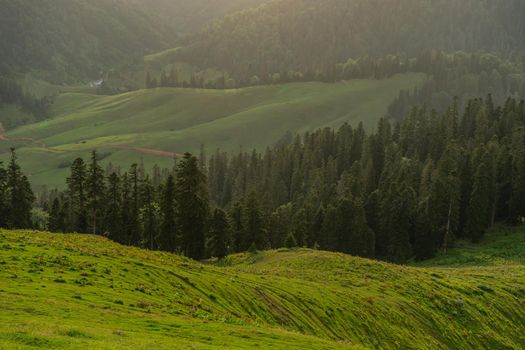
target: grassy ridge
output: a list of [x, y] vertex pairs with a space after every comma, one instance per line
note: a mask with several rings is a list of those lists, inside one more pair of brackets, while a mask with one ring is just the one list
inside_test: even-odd
[[[99, 237], [84, 235], [53, 235], [44, 233], [0, 231], [0, 334], [0, 347], [9, 349], [36, 346], [52, 348], [149, 348], [246, 349], [255, 347], [265, 349], [357, 349], [361, 348], [406, 349], [522, 349], [525, 342], [525, 315], [523, 302], [525, 295], [525, 267], [516, 259], [496, 262], [489, 266], [423, 267], [398, 266], [337, 254], [308, 250], [284, 250], [231, 256], [219, 264], [203, 264], [167, 254], [123, 247]], [[510, 233], [515, 245], [524, 249], [523, 228]], [[504, 235], [486, 246], [498, 250]]]
[[241, 146], [248, 150], [254, 147], [262, 148], [277, 141], [288, 131], [299, 132], [326, 126], [338, 126], [345, 122], [356, 124], [362, 120], [367, 128], [375, 126], [377, 120], [385, 114], [389, 104], [398, 94], [400, 89], [411, 89], [423, 80], [423, 75], [407, 74], [384, 80], [356, 80], [337, 84], [303, 83], [257, 87], [232, 90], [208, 90], [165, 88], [138, 91], [114, 96], [100, 96], [77, 93], [66, 93], [59, 96], [55, 105], [53, 119], [11, 130], [7, 135], [12, 141], [0, 143], [0, 152], [6, 152], [11, 145], [17, 145], [24, 169], [29, 173], [33, 184], [62, 185], [67, 169], [57, 167], [61, 163], [80, 155], [86, 156], [94, 148], [111, 153], [104, 161], [127, 166], [143, 157], [148, 166], [157, 163], [164, 166], [171, 166], [172, 159], [136, 149], [141, 148], [181, 153], [198, 150], [202, 143], [209, 149], [238, 150]]

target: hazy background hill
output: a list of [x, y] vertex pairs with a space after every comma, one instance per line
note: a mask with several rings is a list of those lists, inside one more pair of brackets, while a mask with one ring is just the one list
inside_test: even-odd
[[186, 41], [186, 47], [179, 58], [206, 67], [215, 67], [232, 73], [237, 78], [244, 78], [248, 75], [261, 75], [292, 70], [303, 72], [330, 69], [334, 64], [344, 62], [350, 57], [377, 56], [388, 54], [401, 54], [413, 56], [426, 49], [438, 49], [449, 51], [462, 50], [468, 52], [483, 50], [498, 52], [502, 54], [517, 54], [525, 48], [525, 2], [518, 0], [502, 0], [490, 1], [468, 0], [463, 1], [447, 0], [327, 0], [323, 1], [307, 0], [277, 0], [260, 7], [229, 16]]
[[71, 83], [80, 80], [99, 78], [104, 70], [137, 58], [141, 59], [145, 53], [157, 51], [174, 45], [180, 33], [195, 30], [211, 20], [228, 12], [258, 3], [260, 0], [218, 0], [213, 1], [163, 0], [144, 1], [130, 0], [0, 0], [0, 50], [2, 54], [0, 65], [0, 75], [15, 72], [34, 72], [41, 78], [56, 83]]

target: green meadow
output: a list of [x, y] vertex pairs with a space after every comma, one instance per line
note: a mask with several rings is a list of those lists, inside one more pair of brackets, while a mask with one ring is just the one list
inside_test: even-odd
[[129, 349], [323, 349], [523, 349], [525, 342], [525, 268], [522, 257], [525, 250], [525, 229], [500, 227], [490, 232], [478, 248], [462, 242], [446, 255], [417, 266], [401, 266], [339, 254], [303, 249], [238, 254], [219, 261], [196, 262], [174, 255], [121, 246], [101, 237], [74, 234], [66, 235], [27, 231], [0, 231], [0, 349]]
[[103, 163], [112, 163], [126, 167], [142, 158], [147, 168], [157, 164], [168, 167], [172, 165], [172, 154], [198, 151], [203, 143], [209, 153], [218, 148], [227, 151], [261, 149], [276, 142], [289, 132], [296, 133], [324, 127], [337, 127], [346, 122], [356, 126], [361, 121], [367, 129], [373, 128], [380, 117], [384, 116], [390, 103], [398, 96], [400, 89], [412, 89], [424, 80], [424, 74], [405, 74], [382, 80], [355, 80], [338, 83], [297, 83], [254, 87], [231, 90], [218, 90], [163, 88], [143, 90], [111, 96], [103, 96], [72, 92], [59, 94], [53, 107], [53, 118], [45, 121], [20, 127], [7, 132], [8, 142], [0, 142], [1, 159], [5, 159], [10, 146], [16, 146], [23, 169], [30, 175], [31, 182], [36, 185], [62, 186], [68, 170], [67, 164], [78, 156], [87, 157], [91, 150], [96, 149], [105, 155]]

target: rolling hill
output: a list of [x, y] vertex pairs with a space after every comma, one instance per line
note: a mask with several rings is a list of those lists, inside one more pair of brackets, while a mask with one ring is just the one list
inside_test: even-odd
[[[169, 254], [124, 247], [97, 236], [50, 234], [31, 231], [0, 231], [0, 347], [8, 349], [53, 348], [125, 349], [131, 346], [145, 348], [247, 349], [251, 348], [272, 349], [522, 349], [525, 342], [525, 315], [523, 302], [525, 294], [525, 270], [521, 253], [525, 248], [523, 228], [501, 228], [491, 233], [478, 251], [480, 259], [492, 262], [483, 266], [455, 264], [444, 266], [442, 256], [422, 267], [400, 266], [333, 253], [301, 249], [238, 254], [221, 261], [197, 262]], [[489, 254], [501, 252], [502, 245], [511, 241], [516, 248], [501, 259], [491, 259]], [[449, 253], [457, 257], [466, 251], [461, 247]]]
[[243, 149], [262, 148], [275, 143], [288, 132], [300, 132], [329, 126], [337, 127], [346, 122], [356, 125], [362, 120], [366, 128], [373, 128], [380, 117], [384, 116], [390, 103], [398, 96], [400, 89], [412, 89], [424, 80], [424, 76], [419, 74], [406, 74], [383, 80], [354, 80], [335, 84], [315, 83], [303, 83], [263, 86], [231, 90], [211, 90], [162, 88], [143, 90], [112, 96], [101, 96], [78, 93], [67, 93], [59, 95], [53, 107], [54, 118], [8, 131], [0, 143], [0, 148], [4, 160], [9, 147], [16, 146], [22, 166], [30, 176], [33, 185], [63, 186], [70, 162], [77, 156], [87, 156], [91, 150], [96, 149], [105, 154], [104, 164], [111, 163], [126, 167], [143, 157], [147, 168], [156, 163], [170, 168], [174, 153], [196, 152], [203, 143], [210, 152], [218, 148], [228, 151]]

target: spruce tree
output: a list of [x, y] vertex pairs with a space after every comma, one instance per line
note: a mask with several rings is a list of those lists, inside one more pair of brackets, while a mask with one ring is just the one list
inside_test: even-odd
[[175, 185], [175, 198], [177, 210], [177, 222], [179, 231], [181, 235], [181, 248], [183, 253], [190, 258], [198, 260], [204, 258], [205, 254], [206, 231], [209, 206], [206, 178], [200, 167], [196, 157], [188, 153], [186, 153], [178, 165], [177, 170], [177, 177]]
[[11, 159], [7, 169], [7, 186], [9, 195], [8, 200], [8, 215], [7, 215], [9, 227], [13, 229], [26, 229], [32, 227], [31, 214], [32, 205], [35, 199], [32, 189], [26, 176], [22, 174], [20, 167], [17, 161], [17, 157], [14, 149], [11, 149]]
[[481, 163], [476, 170], [473, 181], [473, 186], [469, 204], [467, 211], [467, 217], [466, 232], [468, 237], [474, 242], [479, 242], [483, 236], [491, 221], [491, 205], [489, 188], [491, 186], [488, 167], [483, 163]]
[[243, 222], [244, 242], [242, 246], [242, 250], [246, 250], [253, 246], [257, 250], [264, 250], [267, 246], [267, 234], [266, 227], [261, 209], [260, 208], [255, 192], [251, 192], [246, 199], [244, 204], [242, 216], [243, 218]]
[[209, 228], [209, 241], [208, 239], [209, 254], [211, 257], [215, 257], [219, 259], [226, 257], [229, 251], [230, 241], [230, 229], [227, 214], [221, 209], [216, 208], [213, 212], [210, 219]]
[[52, 232], [64, 232], [65, 224], [64, 219], [65, 221], [64, 213], [60, 202], [58, 198], [54, 198], [52, 206], [50, 212], [48, 226], [48, 230]]
[[158, 204], [155, 201], [155, 189], [151, 183], [147, 175], [146, 178], [141, 182], [140, 191], [141, 201], [143, 206], [140, 212], [140, 222], [142, 242], [143, 246], [152, 250], [158, 248], [155, 240], [158, 234], [159, 208]]
[[139, 212], [140, 205], [139, 180], [138, 164], [133, 164], [130, 168], [128, 175], [129, 187], [129, 215], [127, 224], [130, 243], [132, 245], [138, 246], [140, 242]]
[[94, 234], [102, 233], [103, 229], [102, 220], [102, 216], [104, 212], [105, 198], [104, 199], [105, 194], [104, 171], [98, 163], [97, 155], [96, 151], [93, 151], [91, 157], [91, 162], [88, 168], [86, 181], [87, 201], [87, 208], [89, 220], [90, 231]]
[[525, 127], [521, 127], [513, 133], [512, 144], [512, 171], [511, 175], [512, 187], [512, 191], [510, 203], [511, 220], [515, 223], [519, 223], [521, 219], [525, 217]]
[[2, 162], [0, 162], [0, 228], [4, 228], [8, 227], [8, 200], [7, 202], [8, 197], [7, 176], [7, 172], [4, 168]]
[[105, 199], [105, 208], [103, 220], [105, 231], [109, 238], [117, 242], [124, 243], [125, 241], [123, 235], [123, 225], [121, 217], [121, 202], [122, 204], [120, 177], [114, 172], [109, 175], [107, 179], [108, 184]]
[[70, 209], [69, 211], [70, 221], [72, 225], [71, 229], [76, 232], [85, 233], [88, 231], [86, 204], [86, 166], [82, 158], [76, 158], [71, 167], [71, 172], [70, 177], [67, 178], [68, 192]]
[[177, 248], [177, 231], [175, 209], [175, 184], [173, 175], [169, 175], [160, 192], [160, 214], [161, 220], [159, 234], [157, 241], [159, 249], [169, 252], [175, 252]]

